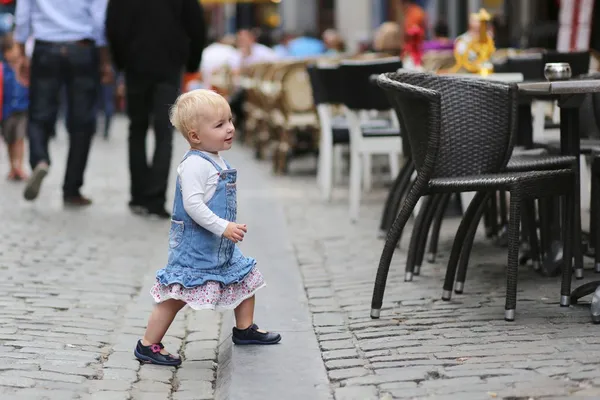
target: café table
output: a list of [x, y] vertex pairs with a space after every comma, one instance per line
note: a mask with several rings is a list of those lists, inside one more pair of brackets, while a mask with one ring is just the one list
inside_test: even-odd
[[[556, 100], [560, 109], [560, 150], [562, 155], [571, 155], [576, 157], [576, 176], [574, 190], [575, 206], [573, 211], [575, 215], [574, 226], [576, 230], [581, 231], [581, 205], [580, 182], [580, 148], [579, 125], [579, 109], [586, 94], [600, 92], [600, 80], [578, 79], [573, 80], [517, 83], [520, 96], [538, 99]], [[581, 278], [583, 269], [583, 259], [582, 244], [580, 240], [579, 243], [573, 243], [574, 266], [576, 273], [576, 278]], [[561, 306], [570, 306], [570, 298], [567, 296], [561, 296]]]

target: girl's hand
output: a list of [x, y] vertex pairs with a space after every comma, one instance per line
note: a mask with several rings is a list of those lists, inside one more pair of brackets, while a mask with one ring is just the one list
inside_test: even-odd
[[222, 236], [230, 240], [235, 243], [243, 241], [244, 236], [247, 231], [247, 226], [244, 224], [239, 224], [231, 222], [227, 225], [226, 229]]

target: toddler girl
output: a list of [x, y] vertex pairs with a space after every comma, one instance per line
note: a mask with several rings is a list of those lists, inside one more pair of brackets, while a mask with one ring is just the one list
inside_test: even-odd
[[144, 338], [138, 341], [134, 353], [137, 359], [143, 362], [169, 366], [176, 366], [182, 363], [180, 358], [167, 352], [161, 342], [167, 330], [177, 314], [186, 304], [195, 310], [206, 309], [234, 309], [236, 325], [233, 329], [232, 341], [236, 344], [276, 344], [282, 339], [279, 334], [260, 330], [253, 322], [255, 292], [266, 285], [254, 259], [244, 256], [235, 244], [242, 241], [247, 230], [246, 225], [236, 223], [237, 206], [236, 195], [236, 171], [220, 156], [219, 152], [230, 149], [234, 138], [234, 128], [229, 104], [223, 97], [213, 91], [198, 89], [181, 95], [172, 108], [170, 118], [172, 123], [184, 136], [191, 147], [179, 165], [169, 239], [169, 253], [167, 266], [156, 273], [157, 280], [151, 291], [153, 297], [157, 304], [150, 316]]

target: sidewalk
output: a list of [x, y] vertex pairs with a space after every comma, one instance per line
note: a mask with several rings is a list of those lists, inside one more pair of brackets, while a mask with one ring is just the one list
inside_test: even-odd
[[[283, 330], [282, 344], [268, 348], [238, 348], [230, 346], [231, 313], [185, 312], [176, 319], [164, 345], [185, 355], [183, 367], [173, 369], [137, 364], [131, 350], [142, 333], [153, 302], [148, 293], [155, 271], [165, 263], [169, 223], [133, 216], [127, 208], [128, 186], [125, 119], [118, 118], [110, 141], [97, 138], [94, 144], [84, 192], [95, 204], [86, 210], [63, 210], [60, 191], [66, 148], [64, 131], [51, 145], [55, 165], [36, 203], [22, 201], [22, 185], [0, 180], [0, 239], [0, 288], [5, 293], [0, 302], [0, 399], [186, 400], [191, 399], [331, 399], [339, 400], [402, 399], [521, 399], [600, 398], [598, 326], [591, 325], [587, 306], [558, 307], [559, 279], [542, 279], [524, 266], [521, 270], [516, 322], [503, 322], [505, 250], [497, 249], [478, 238], [464, 294], [447, 303], [440, 300], [444, 268], [457, 219], [443, 224], [440, 261], [422, 266], [422, 274], [411, 283], [402, 282], [408, 234], [393, 261], [380, 321], [369, 319], [372, 285], [383, 242], [375, 235], [385, 192], [379, 188], [365, 197], [358, 224], [348, 223], [347, 189], [336, 189], [332, 203], [322, 202], [312, 175], [299, 173], [298, 168], [315, 162], [292, 162], [292, 176], [272, 177], [269, 163], [254, 162], [251, 151], [238, 145], [225, 156], [240, 169], [240, 220], [250, 226], [241, 250], [257, 258], [269, 286], [258, 294], [256, 321], [267, 328]], [[175, 137], [174, 166], [186, 149], [182, 138]], [[5, 147], [0, 148], [0, 175], [6, 173]], [[586, 272], [587, 279], [595, 278], [593, 272]]]
[[[369, 313], [374, 279], [384, 241], [377, 238], [378, 224], [386, 190], [375, 190], [362, 202], [360, 222], [351, 225], [348, 216], [347, 188], [338, 189], [331, 204], [320, 199], [314, 177], [297, 175], [278, 179], [280, 199], [284, 202], [288, 225], [313, 316], [313, 322], [336, 400], [391, 399], [519, 399], [600, 398], [600, 338], [598, 327], [591, 323], [588, 306], [559, 307], [560, 279], [541, 278], [528, 267], [521, 267], [516, 322], [504, 322], [505, 272], [506, 250], [494, 248], [480, 236], [474, 248], [464, 295], [454, 295], [452, 302], [442, 302], [441, 297], [445, 266], [459, 220], [444, 222], [442, 229], [441, 253], [436, 264], [423, 264], [420, 275], [408, 284], [403, 281], [405, 259], [411, 228], [405, 230], [402, 246], [393, 259], [380, 320], [370, 320]], [[592, 271], [586, 271], [586, 281], [573, 281], [573, 289], [588, 280], [599, 279]]]
[[[145, 365], [141, 368], [132, 353], [136, 340], [142, 335], [152, 304], [149, 294], [155, 270], [163, 266], [166, 257], [169, 221], [151, 220], [132, 215], [128, 209], [128, 175], [126, 149], [126, 121], [119, 117], [114, 124], [113, 137], [108, 142], [97, 136], [92, 150], [84, 193], [94, 200], [94, 205], [84, 210], [63, 209], [60, 191], [66, 157], [66, 135], [61, 126], [57, 139], [52, 142], [52, 157], [55, 163], [36, 203], [27, 203], [22, 198], [23, 185], [5, 181], [6, 159], [4, 144], [0, 145], [0, 221], [0, 290], [4, 293], [0, 302], [0, 341], [2, 352], [0, 364], [0, 399], [46, 399], [157, 400], [212, 399], [216, 375], [216, 351], [219, 337], [220, 315], [210, 312], [194, 313], [186, 312], [177, 318], [165, 341], [166, 348], [185, 354], [186, 363], [178, 370]], [[184, 152], [183, 141], [178, 136], [174, 160]]]

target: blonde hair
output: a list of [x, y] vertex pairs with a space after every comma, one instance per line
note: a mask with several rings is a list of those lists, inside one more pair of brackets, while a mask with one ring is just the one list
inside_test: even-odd
[[169, 114], [170, 121], [175, 128], [187, 138], [189, 132], [197, 129], [199, 123], [201, 118], [220, 110], [229, 110], [230, 107], [226, 99], [215, 91], [203, 89], [197, 89], [183, 94], [178, 97], [174, 104], [170, 109]]
[[373, 42], [373, 47], [375, 51], [383, 52], [392, 51], [398, 51], [401, 49], [403, 40], [403, 33], [399, 24], [395, 22], [385, 22], [379, 26], [375, 34]]

